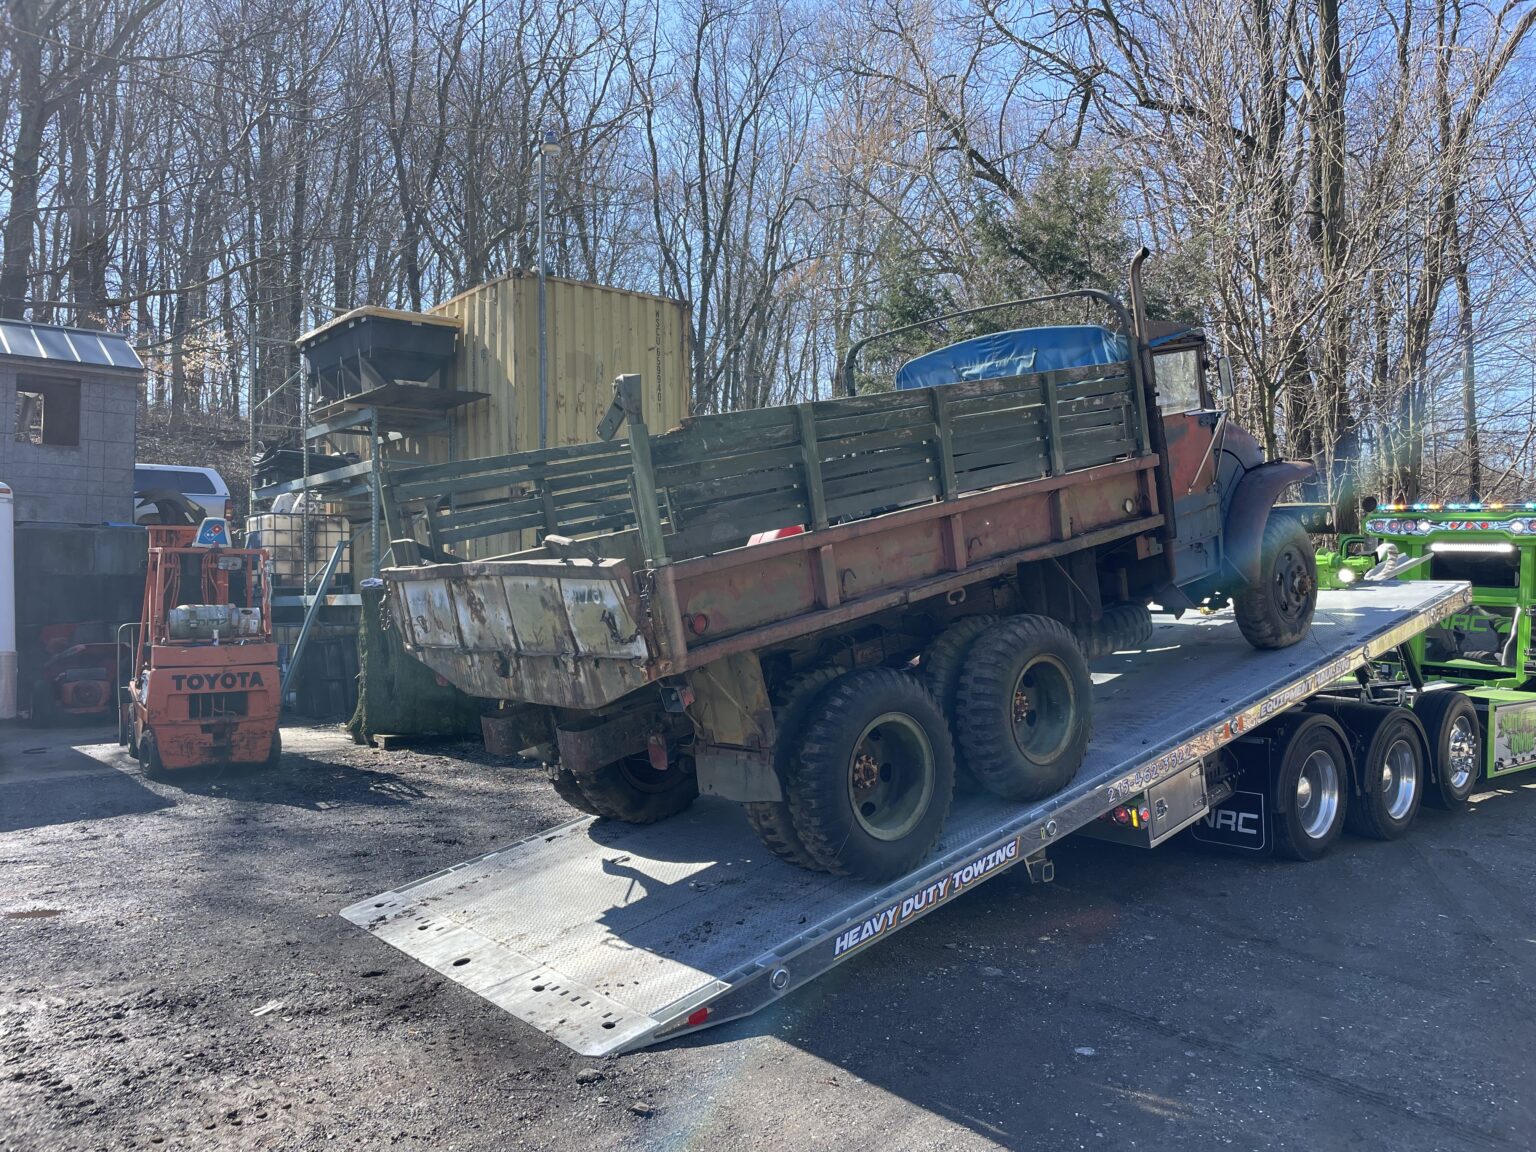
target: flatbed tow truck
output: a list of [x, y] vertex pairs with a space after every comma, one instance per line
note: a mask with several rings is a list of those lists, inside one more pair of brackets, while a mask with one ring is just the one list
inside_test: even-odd
[[889, 883], [808, 871], [779, 859], [756, 838], [733, 804], [708, 796], [662, 824], [640, 825], [582, 818], [353, 905], [342, 916], [585, 1056], [634, 1050], [756, 1012], [987, 881], [1021, 865], [1033, 882], [1052, 878], [1048, 849], [1074, 833], [1155, 847], [1182, 833], [1228, 848], [1306, 860], [1325, 853], [1345, 827], [1384, 840], [1406, 834], [1423, 798], [1455, 809], [1471, 794], [1479, 773], [1456, 770], [1472, 751], [1448, 739], [1459, 693], [1423, 683], [1412, 640], [1472, 602], [1466, 582], [1388, 580], [1320, 593], [1310, 632], [1294, 647], [1258, 651], [1245, 642], [1231, 613], [1194, 614], [1157, 624], [1149, 641], [1093, 662], [1094, 739], [1068, 787], [1043, 800], [1021, 803], [983, 792], [959, 792], [933, 854]]

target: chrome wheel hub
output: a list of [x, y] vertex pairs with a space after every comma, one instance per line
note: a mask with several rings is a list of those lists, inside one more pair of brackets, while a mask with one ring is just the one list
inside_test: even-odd
[[1340, 775], [1337, 763], [1327, 751], [1320, 749], [1311, 753], [1303, 764], [1296, 790], [1296, 809], [1303, 833], [1312, 839], [1320, 839], [1329, 832], [1337, 818], [1340, 796]]

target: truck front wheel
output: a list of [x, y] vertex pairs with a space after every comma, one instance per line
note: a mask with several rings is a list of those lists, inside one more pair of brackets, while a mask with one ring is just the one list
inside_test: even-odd
[[929, 855], [948, 815], [954, 792], [954, 759], [948, 727], [935, 700], [917, 678], [895, 670], [877, 668], [854, 672], [838, 680], [817, 697], [807, 716], [784, 782], [791, 816], [801, 844], [818, 865], [830, 872], [886, 881], [909, 871]]
[[1258, 579], [1235, 595], [1233, 605], [1238, 625], [1246, 640], [1257, 649], [1278, 649], [1293, 645], [1306, 635], [1312, 620], [1317, 600], [1317, 584], [1315, 554], [1309, 536], [1300, 522], [1289, 516], [1271, 513], [1263, 534]]
[[1046, 797], [1066, 787], [1081, 765], [1091, 733], [1091, 679], [1084, 656], [1068, 628], [1059, 622], [1039, 615], [1022, 615], [997, 623], [976, 641], [967, 658], [956, 701], [956, 732], [966, 764], [987, 789], [1008, 799], [1029, 800]]
[[571, 770], [571, 775], [589, 807], [576, 806], [601, 817], [633, 824], [650, 824], [677, 814], [688, 808], [698, 796], [698, 784], [691, 756], [672, 756], [665, 770], [658, 771], [645, 753], [639, 753], [595, 769]]

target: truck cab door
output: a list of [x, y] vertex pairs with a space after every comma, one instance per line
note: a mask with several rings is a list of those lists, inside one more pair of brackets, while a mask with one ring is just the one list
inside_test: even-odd
[[1163, 424], [1166, 454], [1163, 465], [1169, 470], [1177, 535], [1173, 545], [1176, 584], [1183, 586], [1217, 574], [1220, 568], [1221, 510], [1217, 479], [1217, 461], [1223, 413], [1215, 407], [1208, 385], [1204, 340], [1181, 342], [1154, 349], [1152, 360], [1159, 414]]

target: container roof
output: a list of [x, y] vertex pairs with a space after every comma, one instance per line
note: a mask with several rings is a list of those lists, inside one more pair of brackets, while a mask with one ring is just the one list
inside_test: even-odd
[[0, 321], [0, 355], [41, 361], [63, 365], [84, 365], [138, 372], [143, 372], [143, 364], [125, 337], [108, 331], [63, 327], [6, 319]]

